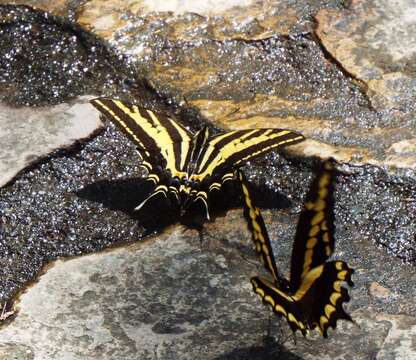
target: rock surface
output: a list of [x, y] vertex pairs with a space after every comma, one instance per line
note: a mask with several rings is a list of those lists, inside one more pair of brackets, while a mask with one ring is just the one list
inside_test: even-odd
[[[411, 342], [416, 330], [416, 318], [398, 313], [415, 311], [415, 288], [404, 290], [406, 282], [416, 282], [416, 268], [392, 260], [380, 251], [372, 249], [372, 270], [367, 272], [368, 258], [357, 238], [351, 237], [352, 246], [344, 241], [339, 242], [337, 256], [347, 260], [356, 270], [354, 277], [356, 288], [350, 291], [353, 300], [347, 305], [357, 325], [340, 321], [337, 331], [330, 331], [330, 340], [325, 340], [316, 335], [309, 339], [298, 338], [295, 345], [284, 320], [280, 322], [272, 315], [272, 334], [278, 337], [278, 342], [266, 345], [262, 340], [267, 330], [268, 311], [252, 292], [248, 279], [259, 270], [254, 256], [241, 212], [231, 211], [227, 217], [209, 225], [201, 248], [197, 234], [179, 227], [171, 228], [162, 235], [141, 243], [88, 256], [57, 262], [30, 288], [22, 295], [16, 307], [15, 320], [0, 331], [0, 354], [7, 354], [8, 358], [23, 354], [29, 359], [159, 359], [179, 358], [184, 359], [261, 359], [278, 354], [280, 359], [349, 359], [367, 359], [370, 355], [379, 359], [408, 359], [416, 353], [415, 344]], [[284, 269], [290, 250], [288, 224], [279, 221], [289, 219], [285, 216], [273, 217], [265, 213], [272, 234], [275, 228], [284, 235], [274, 245], [280, 245], [277, 251], [279, 268]], [[393, 298], [370, 299], [365, 287], [375, 279], [392, 288]], [[230, 224], [227, 235], [223, 235], [225, 224]]]
[[[317, 24], [316, 33], [326, 50], [341, 64], [342, 68], [356, 79], [364, 83], [366, 87], [366, 93], [373, 107], [380, 115], [381, 123], [374, 126], [375, 136], [378, 132], [391, 141], [390, 145], [386, 144], [383, 150], [386, 164], [393, 166], [401, 166], [410, 168], [414, 170], [416, 166], [416, 153], [413, 145], [416, 139], [416, 74], [414, 65], [416, 57], [416, 39], [414, 35], [416, 9], [413, 2], [408, 0], [401, 0], [393, 3], [385, 0], [379, 0], [371, 2], [353, 0], [347, 11], [340, 11], [325, 9], [320, 11], [316, 16]], [[400, 135], [403, 131], [407, 132], [406, 140], [402, 140]]]
[[[326, 158], [332, 156], [340, 162], [336, 199], [337, 231], [337, 256], [347, 261], [356, 271], [348, 310], [360, 327], [342, 322], [327, 342], [317, 336], [292, 343], [286, 323], [272, 322], [271, 334], [277, 342], [264, 342], [269, 312], [251, 292], [248, 279], [258, 271], [240, 210], [228, 212], [227, 216], [207, 225], [202, 247], [195, 233], [171, 226], [163, 234], [145, 237], [178, 221], [165, 203], [156, 203], [140, 215], [132, 210], [146, 195], [135, 147], [110, 126], [89, 142], [67, 149], [23, 171], [10, 186], [0, 188], [0, 304], [6, 303], [0, 338], [0, 359], [155, 359], [159, 358], [248, 359], [280, 358], [285, 359], [407, 359], [415, 356], [416, 208], [415, 67], [414, 6], [410, 0], [386, 1], [259, 1], [203, 2], [115, 1], [13, 1], [12, 3], [36, 6], [39, 10], [0, 4], [0, 68], [0, 99], [14, 105], [68, 104], [78, 94], [103, 93], [168, 111], [193, 130], [206, 121], [220, 128], [279, 127], [302, 131], [309, 140], [288, 149], [284, 158], [273, 154], [246, 168], [251, 180], [256, 183], [263, 207], [285, 208], [264, 212], [281, 270], [288, 269], [296, 217], [313, 171], [311, 157]], [[134, 243], [126, 247], [55, 263], [51, 268], [46, 265], [60, 257], [92, 253], [115, 244]], [[48, 271], [21, 296], [13, 311], [12, 297], [43, 269]], [[22, 111], [29, 120], [42, 110], [4, 108], [6, 119]], [[38, 159], [51, 151], [49, 140], [38, 148], [34, 154]], [[43, 120], [33, 133], [50, 128]], [[28, 322], [37, 329], [26, 331]]]
[[[247, 4], [243, 0], [239, 6], [227, 8], [212, 6], [209, 11], [170, 3], [169, 13], [163, 12], [158, 2], [112, 2], [106, 12], [101, 12], [102, 0], [88, 2], [79, 14], [78, 21], [107, 41], [120, 52], [129, 54], [139, 63], [149, 66], [149, 80], [156, 88], [174, 96], [177, 102], [196, 107], [206, 118], [222, 127], [241, 128], [256, 126], [291, 127], [320, 142], [327, 149], [324, 153], [312, 142], [297, 145], [298, 150], [302, 156], [332, 156], [343, 162], [390, 167], [391, 171], [398, 167], [416, 170], [416, 154], [412, 148], [400, 153], [394, 150], [402, 142], [413, 142], [416, 136], [415, 103], [416, 84], [411, 64], [416, 42], [411, 29], [415, 22], [408, 9], [412, 7], [408, 0], [393, 4], [386, 1], [352, 1], [347, 9], [339, 7], [337, 2], [320, 2], [314, 9], [301, 2], [296, 5], [283, 2], [276, 3], [267, 1]], [[310, 15], [320, 9], [316, 17], [317, 24], [313, 26]], [[398, 45], [397, 36], [398, 32], [406, 39]], [[389, 31], [397, 27], [404, 31]], [[241, 29], [234, 24], [244, 24]]]
[[[276, 35], [287, 34], [303, 29], [307, 26], [310, 14], [320, 8], [327, 6], [337, 6], [340, 1], [317, 1], [313, 3], [306, 1], [300, 1], [296, 3], [284, 2], [277, 2], [270, 0], [257, 1], [249, 0], [236, 0], [224, 2], [219, 0], [213, 0], [205, 2], [185, 1], [113, 1], [109, 3], [102, 0], [94, 0], [86, 3], [77, 15], [77, 21], [108, 41], [118, 43], [126, 51], [130, 51], [132, 45], [128, 39], [134, 34], [140, 37], [140, 51], [134, 53], [140, 57], [148, 55], [152, 48], [149, 34], [157, 32], [156, 37], [162, 36], [167, 40], [199, 41], [203, 39], [222, 41], [235, 39], [249, 41], [269, 38]], [[131, 21], [134, 17], [134, 26]]]
[[20, 172], [56, 150], [68, 148], [76, 142], [91, 137], [102, 125], [97, 112], [88, 104], [88, 98], [81, 98], [70, 104], [63, 104], [46, 108], [24, 108], [14, 109], [4, 105], [0, 106], [0, 141], [2, 145], [0, 149], [0, 187], [10, 182]]

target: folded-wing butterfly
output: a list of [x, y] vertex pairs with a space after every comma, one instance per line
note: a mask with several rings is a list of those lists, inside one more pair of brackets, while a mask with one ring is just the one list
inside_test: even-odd
[[303, 209], [299, 219], [292, 251], [290, 274], [289, 281], [282, 277], [278, 272], [269, 237], [260, 210], [256, 207], [253, 193], [243, 173], [239, 170], [239, 178], [241, 183], [244, 200], [244, 214], [251, 232], [256, 251], [265, 267], [273, 279], [271, 280], [256, 275], [251, 280], [254, 292], [260, 296], [278, 315], [285, 317], [293, 332], [300, 330], [304, 336], [309, 330], [316, 329], [326, 338], [328, 327], [336, 328], [337, 319], [353, 320], [343, 309], [343, 303], [350, 300], [347, 289], [340, 285], [344, 282], [353, 287], [351, 277], [353, 270], [343, 260], [327, 261], [334, 251], [335, 242], [334, 237], [334, 199], [333, 195], [335, 171], [330, 161], [324, 163], [323, 167], [312, 183], [305, 200]]
[[220, 190], [224, 182], [234, 178], [236, 169], [248, 161], [277, 148], [297, 143], [305, 139], [301, 134], [289, 130], [275, 129], [259, 129], [230, 131], [217, 135], [211, 135], [208, 126], [194, 134], [178, 123], [161, 113], [157, 113], [139, 106], [125, 103], [119, 100], [99, 98], [90, 102], [128, 136], [137, 146], [142, 158], [142, 164], [148, 171], [147, 179], [153, 182], [155, 186], [153, 191], [136, 209], [140, 209], [149, 199], [159, 194], [173, 198], [184, 212], [191, 204], [200, 201], [204, 207], [209, 220], [209, 193], [214, 190]]

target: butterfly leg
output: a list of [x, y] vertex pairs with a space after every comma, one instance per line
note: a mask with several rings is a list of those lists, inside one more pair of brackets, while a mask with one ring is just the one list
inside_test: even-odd
[[207, 193], [204, 191], [199, 191], [196, 196], [194, 202], [201, 201], [204, 206], [206, 213], [206, 218], [209, 222], [210, 220], [210, 216], [209, 212], [208, 199]]
[[231, 173], [227, 173], [222, 176], [221, 181], [221, 185], [222, 185], [226, 182], [232, 180], [236, 179], [235, 178], [235, 173], [233, 172], [229, 172]]
[[164, 195], [165, 199], [166, 197], [167, 199], [168, 187], [164, 185], [160, 185], [155, 188], [155, 189], [145, 200], [134, 209], [136, 211], [140, 210], [146, 203], [149, 200], [155, 196], [159, 195], [160, 194]]
[[179, 190], [174, 186], [170, 185], [168, 188], [169, 194], [173, 196], [175, 199], [178, 205], [180, 205], [180, 197]]
[[198, 234], [200, 245], [201, 250], [203, 250], [203, 244], [204, 238], [203, 229], [199, 230], [198, 229]]

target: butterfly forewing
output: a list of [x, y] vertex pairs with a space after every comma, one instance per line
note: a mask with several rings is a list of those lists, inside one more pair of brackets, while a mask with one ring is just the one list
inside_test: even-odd
[[138, 147], [145, 159], [148, 161], [154, 157], [160, 155], [165, 161], [164, 168], [170, 171], [172, 177], [176, 176], [179, 178], [186, 176], [185, 169], [189, 160], [190, 151], [192, 136], [186, 129], [164, 115], [153, 112], [135, 105], [128, 105], [118, 100], [106, 99], [96, 99], [91, 102], [97, 109], [103, 113], [133, 141]]
[[292, 290], [299, 287], [302, 277], [310, 270], [326, 261], [332, 254], [334, 250], [334, 200], [333, 196], [334, 188], [334, 179], [335, 175], [333, 165], [329, 162], [325, 162], [323, 171], [313, 180], [304, 202], [304, 206], [299, 218], [293, 247], [292, 251], [290, 285]]
[[238, 174], [242, 191], [244, 207], [244, 216], [247, 222], [250, 231], [252, 235], [252, 239], [254, 243], [254, 247], [262, 262], [266, 269], [271, 275], [275, 281], [280, 281], [280, 280], [274, 258], [274, 256], [270, 241], [264, 222], [263, 218], [260, 213], [260, 211], [255, 204], [254, 194], [249, 183], [246, 179], [243, 173], [239, 170]]
[[210, 134], [208, 127], [204, 127], [204, 128], [200, 130], [195, 134], [193, 138], [192, 149], [190, 153], [189, 162], [187, 169], [190, 178], [197, 170], [197, 167], [202, 155], [204, 149], [206, 144], [209, 140]]
[[197, 173], [195, 177], [201, 181], [215, 173], [221, 173], [233, 167], [237, 167], [242, 165], [246, 162], [279, 147], [290, 145], [305, 140], [301, 134], [287, 130], [275, 129], [253, 129], [251, 130], [240, 130], [232, 131], [213, 137], [206, 145], [197, 167]]

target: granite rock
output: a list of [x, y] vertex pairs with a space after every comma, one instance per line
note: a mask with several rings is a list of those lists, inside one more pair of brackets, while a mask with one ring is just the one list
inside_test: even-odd
[[[414, 309], [415, 288], [406, 285], [416, 279], [415, 268], [387, 257], [382, 251], [373, 251], [371, 269], [366, 257], [365, 242], [358, 242], [354, 232], [350, 233], [354, 246], [340, 238], [335, 257], [345, 259], [356, 271], [353, 279], [356, 285], [350, 292], [352, 299], [347, 307], [356, 324], [339, 321], [336, 331], [330, 331], [328, 341], [315, 334], [307, 339], [297, 336], [297, 343], [293, 341], [287, 324], [271, 315], [270, 331], [275, 340], [267, 344], [266, 337], [269, 311], [252, 292], [248, 277], [261, 271], [252, 249], [248, 232], [243, 230], [245, 226], [241, 211], [230, 211], [227, 216], [207, 226], [203, 244], [199, 242], [197, 233], [181, 227], [171, 227], [162, 235], [150, 237], [146, 241], [92, 255], [57, 261], [21, 296], [15, 307], [14, 320], [0, 330], [0, 351], [9, 355], [25, 354], [25, 359], [138, 359], [176, 358], [187, 359], [259, 359], [278, 354], [281, 359], [367, 359], [372, 356], [382, 359], [410, 359], [416, 352], [411, 340], [414, 336], [416, 318], [409, 315]], [[265, 218], [273, 240], [279, 268], [286, 274], [290, 248], [290, 234], [293, 230], [292, 217], [265, 211]], [[365, 288], [374, 279], [392, 288], [394, 301], [390, 298], [371, 298]]]
[[0, 141], [2, 145], [0, 151], [0, 186], [3, 186], [15, 178], [18, 173], [57, 150], [68, 148], [76, 142], [90, 137], [101, 128], [102, 124], [97, 113], [88, 103], [88, 98], [81, 98], [69, 104], [63, 104], [51, 107], [37, 108], [12, 108], [5, 105], [0, 106]]

